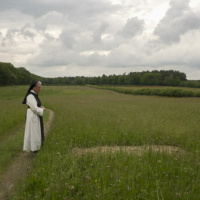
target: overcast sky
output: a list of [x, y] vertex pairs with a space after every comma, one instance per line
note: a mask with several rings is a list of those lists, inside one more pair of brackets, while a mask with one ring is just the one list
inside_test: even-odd
[[171, 69], [180, 71], [186, 73], [188, 79], [200, 79], [200, 0], [82, 0], [0, 0], [0, 62], [11, 62], [15, 67], [24, 67], [31, 72], [38, 75], [46, 77], [81, 76], [97, 76], [119, 74], [144, 71], [149, 70], [167, 70]]

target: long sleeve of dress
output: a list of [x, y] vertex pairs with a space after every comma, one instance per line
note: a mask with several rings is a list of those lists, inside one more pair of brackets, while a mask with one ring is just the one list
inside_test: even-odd
[[27, 101], [26, 104], [30, 107], [33, 112], [40, 116], [43, 116], [43, 112], [44, 113], [43, 109], [37, 106], [37, 101], [36, 101], [34, 96], [31, 94], [30, 93], [27, 97]]

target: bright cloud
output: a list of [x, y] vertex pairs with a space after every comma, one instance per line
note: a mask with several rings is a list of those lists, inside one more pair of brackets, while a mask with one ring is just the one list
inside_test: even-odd
[[196, 0], [165, 0], [161, 1], [153, 0], [137, 0], [133, 1], [117, 0], [85, 0], [84, 2], [80, 0], [66, 0], [50, 1], [44, 0], [30, 1], [20, 0], [20, 3], [14, 0], [0, 1], [2, 3], [0, 9], [0, 61], [13, 63], [17, 67], [25, 67], [31, 72], [45, 77], [64, 76], [100, 76], [103, 74], [119, 74], [128, 73], [132, 71], [171, 69], [178, 70], [186, 73], [189, 79], [200, 79], [200, 58], [198, 54], [200, 38], [200, 3]]

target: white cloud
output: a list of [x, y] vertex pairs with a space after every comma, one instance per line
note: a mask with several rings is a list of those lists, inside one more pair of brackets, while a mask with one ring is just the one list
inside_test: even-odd
[[126, 72], [159, 69], [174, 69], [189, 73], [188, 78], [195, 79], [200, 79], [199, 68], [200, 59], [198, 55], [200, 38], [200, 3], [196, 0], [165, 0], [161, 1], [153, 0], [137, 0], [133, 1], [119, 0], [85, 0], [84, 2], [80, 0], [64, 0], [52, 1], [43, 0], [29, 1], [22, 0], [19, 2], [12, 0], [8, 0], [2, 4], [0, 11], [0, 61], [9, 62], [13, 63], [17, 67], [25, 67], [33, 73], [43, 76], [77, 76], [75, 75], [93, 76], [105, 74], [117, 74]]
[[192, 11], [191, 10], [189, 6], [189, 0], [175, 0], [177, 1], [172, 0], [171, 2], [170, 0], [170, 5], [171, 5], [165, 16], [160, 22], [156, 28], [154, 32], [157, 36], [158, 35], [163, 42], [168, 43], [179, 42], [180, 38], [180, 36], [191, 30], [199, 29], [200, 27], [200, 22], [199, 24], [200, 19], [200, 15]]
[[142, 20], [137, 19], [139, 18], [133, 17], [135, 18], [128, 19], [127, 22], [123, 28], [120, 32], [120, 34], [126, 38], [131, 38], [142, 33], [143, 31], [144, 25], [144, 21]]
[[0, 12], [0, 25], [1, 23], [0, 31], [5, 35], [8, 30], [13, 29], [19, 29], [23, 27], [24, 25], [29, 23], [33, 21], [33, 17], [29, 15], [21, 13], [21, 12], [15, 9], [9, 9], [11, 10], [7, 10]]

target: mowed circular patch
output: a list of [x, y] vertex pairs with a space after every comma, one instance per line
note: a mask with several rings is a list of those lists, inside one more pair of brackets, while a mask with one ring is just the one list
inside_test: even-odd
[[108, 153], [125, 152], [130, 154], [134, 154], [141, 155], [144, 153], [150, 152], [161, 153], [165, 152], [169, 154], [180, 153], [185, 153], [186, 151], [178, 147], [171, 146], [153, 145], [144, 145], [140, 146], [102, 146], [87, 148], [75, 148], [71, 151], [76, 154], [79, 155], [91, 153]]

